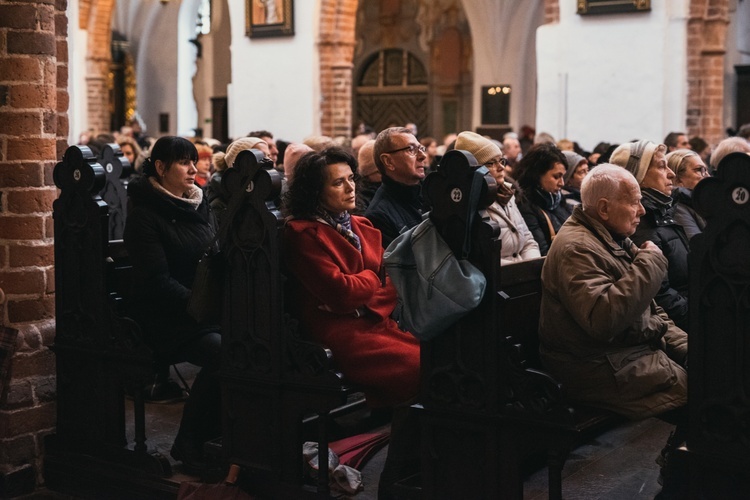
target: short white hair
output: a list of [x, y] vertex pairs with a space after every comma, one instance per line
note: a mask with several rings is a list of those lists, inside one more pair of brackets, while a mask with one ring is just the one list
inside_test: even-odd
[[731, 137], [723, 140], [719, 143], [712, 153], [710, 159], [710, 164], [712, 168], [717, 169], [719, 164], [724, 157], [733, 152], [739, 152], [750, 153], [750, 143], [742, 137]]
[[585, 210], [595, 209], [598, 201], [603, 198], [612, 199], [618, 199], [622, 194], [621, 188], [624, 183], [628, 182], [635, 186], [638, 186], [636, 179], [629, 171], [620, 166], [608, 163], [604, 163], [599, 165], [592, 169], [584, 179], [581, 186], [581, 198], [584, 211]]

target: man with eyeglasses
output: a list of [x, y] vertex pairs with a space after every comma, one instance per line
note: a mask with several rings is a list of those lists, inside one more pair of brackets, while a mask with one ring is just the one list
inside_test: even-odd
[[426, 176], [427, 160], [425, 149], [408, 129], [401, 127], [391, 127], [380, 132], [375, 141], [373, 154], [376, 166], [382, 177], [382, 185], [378, 189], [364, 215], [382, 232], [382, 244], [385, 249], [400, 233], [417, 225], [422, 220], [421, 183]]

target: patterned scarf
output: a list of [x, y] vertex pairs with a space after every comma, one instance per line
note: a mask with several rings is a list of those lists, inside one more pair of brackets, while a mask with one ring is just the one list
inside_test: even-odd
[[560, 190], [554, 193], [550, 193], [540, 188], [535, 189], [536, 200], [539, 206], [544, 209], [549, 211], [553, 211], [559, 206], [562, 199], [562, 194]]
[[316, 215], [316, 219], [331, 226], [352, 244], [358, 251], [362, 251], [360, 239], [352, 230], [351, 221], [351, 216], [347, 210], [339, 214], [332, 214], [321, 208], [320, 207]]

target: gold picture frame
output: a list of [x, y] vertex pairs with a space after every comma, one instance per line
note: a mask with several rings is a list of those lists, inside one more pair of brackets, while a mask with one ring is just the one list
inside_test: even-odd
[[293, 0], [246, 0], [246, 35], [251, 38], [262, 38], [269, 37], [290, 36], [294, 36], [294, 23]]
[[577, 14], [582, 15], [625, 13], [647, 11], [651, 11], [651, 0], [577, 0]]

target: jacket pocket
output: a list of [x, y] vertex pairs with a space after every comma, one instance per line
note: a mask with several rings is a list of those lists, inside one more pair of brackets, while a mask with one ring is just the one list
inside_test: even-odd
[[643, 346], [623, 351], [615, 352], [606, 355], [613, 372], [617, 388], [624, 399], [628, 399], [642, 397], [665, 390], [673, 386], [677, 381], [677, 376], [670, 360], [663, 350], [654, 350], [647, 346]]

